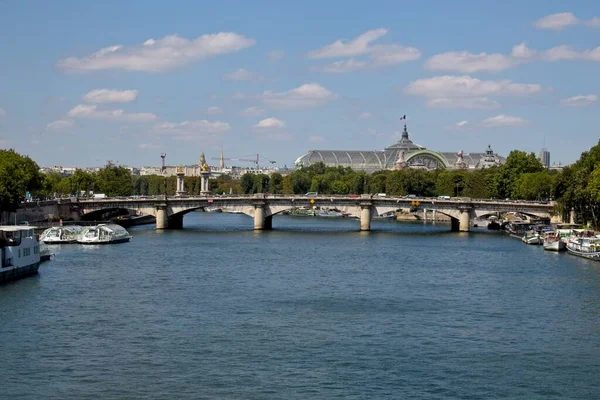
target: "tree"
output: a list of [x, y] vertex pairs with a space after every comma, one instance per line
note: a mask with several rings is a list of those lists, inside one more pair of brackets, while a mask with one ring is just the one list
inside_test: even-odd
[[78, 196], [84, 191], [84, 197], [88, 197], [90, 192], [94, 189], [95, 184], [96, 180], [96, 176], [86, 171], [77, 168], [74, 174], [67, 178], [69, 186], [73, 189], [72, 192]]
[[270, 177], [270, 192], [274, 194], [282, 194], [283, 192], [283, 176], [279, 173], [272, 173]]
[[546, 200], [550, 198], [552, 193], [552, 189], [554, 185], [554, 178], [546, 171], [541, 172], [521, 174], [514, 182], [512, 190], [513, 196], [520, 199], [529, 200]]
[[35, 193], [38, 191], [43, 191], [43, 184], [44, 180], [39, 172], [39, 167], [32, 159], [27, 156], [23, 156], [12, 150], [0, 150], [0, 210], [5, 211], [14, 211], [25, 198], [26, 192]]
[[254, 184], [254, 180], [252, 174], [244, 174], [241, 178], [241, 188], [243, 193], [246, 194], [250, 194], [252, 191]]
[[105, 193], [108, 197], [121, 196], [128, 196], [132, 194], [133, 190], [133, 183], [130, 171], [126, 168], [120, 166], [116, 166], [109, 163], [97, 173], [98, 192]]

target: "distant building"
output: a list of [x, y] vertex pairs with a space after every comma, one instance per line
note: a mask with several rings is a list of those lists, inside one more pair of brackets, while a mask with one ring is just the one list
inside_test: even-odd
[[495, 154], [490, 145], [485, 152], [479, 153], [447, 152], [440, 152], [429, 150], [415, 143], [410, 140], [406, 124], [404, 128], [400, 141], [386, 148], [382, 151], [350, 151], [328, 150], [312, 150], [298, 158], [295, 162], [296, 167], [308, 166], [320, 162], [328, 166], [336, 166], [349, 167], [355, 170], [362, 170], [370, 173], [381, 170], [386, 170], [410, 168], [431, 170], [436, 169], [481, 169], [499, 165], [505, 163], [505, 158]]
[[550, 160], [550, 152], [545, 148], [544, 148], [540, 151], [539, 155], [539, 159], [543, 166], [548, 169], [551, 165]]

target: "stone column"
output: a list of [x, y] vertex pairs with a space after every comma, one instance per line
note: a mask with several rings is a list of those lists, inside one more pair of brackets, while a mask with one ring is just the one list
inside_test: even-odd
[[459, 216], [459, 231], [464, 232], [469, 232], [470, 230], [470, 214], [469, 210], [462, 210]]
[[371, 205], [361, 205], [360, 231], [370, 231], [371, 221]]
[[254, 229], [257, 230], [261, 230], [265, 229], [265, 215], [264, 206], [262, 205], [255, 205], [254, 222]]
[[168, 227], [168, 219], [166, 207], [162, 206], [158, 207], [157, 206], [156, 217], [156, 229], [167, 229]]
[[179, 196], [185, 194], [184, 185], [184, 173], [180, 166], [177, 171], [176, 178], [177, 176], [177, 184], [176, 195]]
[[425, 207], [423, 210], [423, 219], [426, 224], [427, 221], [427, 210]]
[[436, 219], [436, 210], [435, 208], [432, 212], [432, 217], [434, 224], [437, 220]]
[[210, 193], [209, 184], [210, 172], [205, 171], [201, 171], [203, 172], [200, 172], [201, 178], [201, 192], [199, 192], [203, 195], [207, 195]]

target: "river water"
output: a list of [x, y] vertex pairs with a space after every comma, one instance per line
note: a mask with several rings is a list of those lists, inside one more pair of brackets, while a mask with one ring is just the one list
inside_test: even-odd
[[600, 399], [600, 264], [563, 254], [551, 253], [496, 232], [449, 233], [449, 226], [374, 222], [372, 233], [358, 233], [359, 221], [275, 216], [273, 231], [253, 232], [253, 220], [241, 214], [189, 213], [184, 220], [184, 231], [154, 231], [152, 225], [130, 229], [134, 237], [130, 243], [102, 246], [56, 245], [56, 259], [41, 266], [39, 275], [0, 287], [0, 398], [69, 398], [312, 399], [453, 398]]

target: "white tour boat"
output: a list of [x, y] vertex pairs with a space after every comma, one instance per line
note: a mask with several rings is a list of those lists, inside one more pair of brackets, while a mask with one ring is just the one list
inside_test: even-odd
[[566, 244], [567, 250], [570, 254], [590, 259], [597, 261], [600, 261], [600, 239], [596, 237], [571, 237]]
[[30, 226], [0, 226], [0, 283], [18, 279], [26, 276], [35, 275], [38, 271], [40, 263], [40, 258], [39, 243], [34, 233], [34, 227]]
[[83, 228], [82, 226], [74, 225], [68, 226], [62, 226], [52, 227], [45, 230], [40, 236], [40, 242], [48, 244], [76, 243], [79, 236], [81, 235]]
[[115, 224], [99, 224], [101, 225], [86, 227], [83, 231], [81, 235], [77, 240], [78, 243], [83, 244], [106, 244], [127, 242], [131, 239], [131, 235], [122, 226]]

